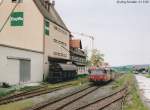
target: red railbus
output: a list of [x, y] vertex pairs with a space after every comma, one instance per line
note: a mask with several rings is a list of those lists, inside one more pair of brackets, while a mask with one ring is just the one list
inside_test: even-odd
[[89, 78], [90, 81], [96, 83], [102, 83], [107, 82], [114, 79], [114, 77], [112, 76], [114, 76], [110, 70], [108, 69], [94, 68], [95, 69], [90, 69], [89, 72], [90, 73]]

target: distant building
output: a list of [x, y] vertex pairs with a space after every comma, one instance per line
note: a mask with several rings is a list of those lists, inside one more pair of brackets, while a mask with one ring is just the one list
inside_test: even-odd
[[133, 71], [136, 73], [148, 73], [149, 71], [149, 65], [134, 65], [133, 67]]
[[[70, 53], [63, 48], [64, 46], [69, 51], [69, 37], [70, 33], [66, 26], [59, 15], [55, 9], [55, 2], [50, 3], [49, 0], [4, 0], [0, 7], [0, 28], [3, 27], [0, 33], [0, 82], [6, 82], [12, 84], [17, 84], [35, 82], [40, 82], [46, 77], [50, 70], [49, 65], [56, 63], [65, 64], [70, 60]], [[68, 66], [71, 68], [71, 65]]]
[[86, 54], [82, 49], [82, 44], [81, 40], [77, 39], [70, 39], [70, 51], [72, 63], [77, 66], [78, 70], [77, 69], [79, 75], [80, 74], [87, 74], [88, 72], [87, 73], [86, 60]]

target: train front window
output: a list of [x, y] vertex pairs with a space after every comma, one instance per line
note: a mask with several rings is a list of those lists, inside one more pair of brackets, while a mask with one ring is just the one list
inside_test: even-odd
[[91, 74], [94, 75], [104, 74], [103, 70], [99, 69], [95, 69], [97, 70], [91, 70]]

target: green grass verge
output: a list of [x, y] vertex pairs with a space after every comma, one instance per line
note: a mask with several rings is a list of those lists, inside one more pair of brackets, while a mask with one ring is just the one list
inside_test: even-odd
[[88, 77], [86, 76], [84, 77], [78, 77], [77, 79], [65, 82], [61, 82], [56, 84], [48, 84], [49, 89], [50, 88], [53, 88], [65, 85], [70, 84], [72, 86], [77, 86], [88, 82]]
[[0, 106], [0, 110], [23, 110], [24, 108], [31, 107], [33, 104], [33, 102], [29, 100], [22, 100], [24, 101], [20, 101], [15, 103], [11, 103], [7, 105], [2, 105]]
[[11, 88], [13, 89], [0, 88], [0, 98], [8, 95], [15, 92], [17, 90], [15, 89]]
[[130, 80], [131, 75], [129, 74], [123, 74], [122, 76], [114, 81], [114, 86], [113, 84], [112, 89], [117, 89], [125, 86], [126, 83], [127, 85], [128, 80]]
[[130, 73], [126, 74], [125, 74], [121, 76], [121, 77], [116, 80], [115, 81], [113, 87], [113, 89], [116, 89], [121, 88], [125, 85], [127, 84], [129, 92], [129, 94], [127, 98], [126, 97], [126, 101], [123, 107], [123, 110], [148, 110], [148, 108], [144, 106], [144, 105], [141, 99], [140, 98], [140, 94], [138, 90], [138, 86], [137, 88], [136, 83], [134, 78], [134, 74]]
[[148, 78], [150, 78], [150, 74], [145, 74], [144, 76]]
[[[39, 86], [25, 86], [25, 87], [21, 87], [22, 86], [16, 85], [16, 86], [13, 86], [8, 88], [0, 88], [0, 98], [11, 94], [15, 94], [17, 92], [18, 94], [19, 92], [31, 91], [39, 87]], [[41, 85], [40, 86], [41, 86]]]
[[47, 85], [49, 89], [53, 88], [69, 84], [73, 86], [76, 85], [80, 84], [84, 84], [84, 83], [88, 82], [88, 80], [87, 75], [82, 75], [78, 77], [77, 78], [77, 79], [65, 82], [61, 82], [56, 84], [42, 83], [40, 84], [42, 85], [36, 86], [24, 86], [26, 87], [14, 86], [13, 88], [13, 86], [9, 88], [0, 88], [0, 98], [8, 95], [13, 94], [17, 92], [18, 94], [20, 92], [31, 91], [42, 86]]
[[80, 78], [84, 78], [88, 76], [88, 74], [81, 74], [76, 77]]
[[130, 73], [127, 75], [129, 75], [128, 84], [129, 94], [124, 105], [123, 110], [148, 110], [148, 108], [144, 106], [144, 105], [141, 99], [140, 98], [140, 94], [137, 86], [136, 85], [134, 77], [134, 75]]

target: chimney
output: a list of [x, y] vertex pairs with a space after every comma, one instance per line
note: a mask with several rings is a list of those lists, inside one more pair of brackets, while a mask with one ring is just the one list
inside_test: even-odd
[[48, 0], [44, 0], [44, 6], [48, 11], [50, 7], [50, 1]]
[[49, 1], [48, 6], [48, 11], [50, 11], [50, 7], [51, 3]]
[[46, 0], [45, 1], [45, 5], [44, 5], [47, 10], [48, 7], [48, 2], [50, 1]]
[[52, 2], [52, 6], [55, 6], [55, 1], [53, 0]]

